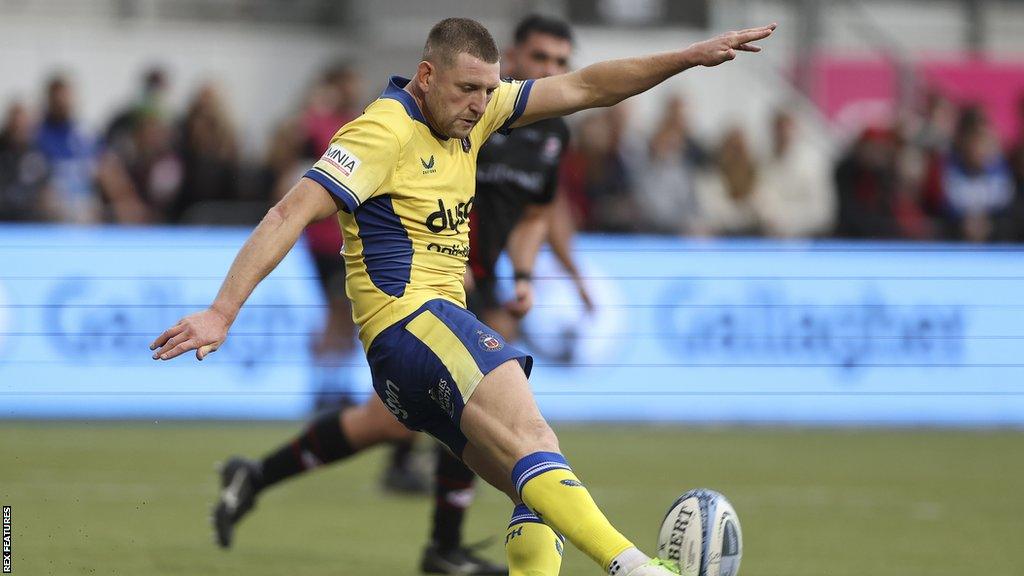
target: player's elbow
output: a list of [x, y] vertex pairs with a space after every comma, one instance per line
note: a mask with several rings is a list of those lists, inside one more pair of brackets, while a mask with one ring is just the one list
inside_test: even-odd
[[585, 103], [580, 109], [593, 108], [598, 108], [614, 106], [629, 96], [629, 94], [617, 89], [615, 85], [604, 82], [593, 81], [585, 75], [581, 74], [578, 80], [577, 90], [578, 100]]
[[313, 200], [317, 197], [304, 189], [304, 179], [269, 210], [264, 218], [264, 222], [269, 226], [276, 228], [288, 226], [303, 228], [312, 221], [316, 219], [315, 214], [319, 206]]
[[285, 225], [291, 216], [291, 211], [284, 201], [280, 201], [269, 209], [261, 222], [261, 226], [274, 229], [278, 229]]
[[606, 86], [602, 87], [595, 87], [591, 88], [591, 98], [596, 102], [595, 107], [608, 107], [616, 105], [627, 98], [629, 94], [618, 89], [614, 86]]
[[611, 89], [588, 88], [578, 99], [582, 104], [573, 108], [577, 111], [586, 109], [603, 108], [614, 106], [629, 96], [628, 95], [619, 93]]

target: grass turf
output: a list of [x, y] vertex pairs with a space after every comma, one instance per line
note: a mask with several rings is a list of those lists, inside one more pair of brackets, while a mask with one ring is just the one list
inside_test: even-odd
[[[645, 550], [653, 550], [657, 526], [667, 506], [685, 489], [704, 485], [729, 495], [741, 518], [745, 542], [742, 576], [1024, 575], [1024, 433], [1011, 431], [855, 430], [574, 426], [558, 428], [564, 452], [613, 522]], [[213, 463], [232, 453], [259, 455], [294, 434], [298, 424], [32, 423], [0, 423], [0, 504], [13, 506], [13, 574], [51, 574], [194, 575], [413, 575], [428, 526], [429, 500], [382, 495], [375, 483], [387, 452], [378, 450], [268, 492], [237, 532], [236, 547], [227, 553], [214, 547], [206, 515], [216, 491]], [[469, 516], [468, 540], [501, 535], [511, 507], [496, 491], [483, 487]], [[562, 575], [601, 574], [584, 556], [567, 545]], [[502, 558], [499, 540], [486, 554]]]

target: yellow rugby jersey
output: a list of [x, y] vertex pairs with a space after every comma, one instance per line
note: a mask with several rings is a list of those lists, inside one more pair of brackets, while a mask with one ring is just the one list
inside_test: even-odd
[[441, 297], [465, 308], [464, 274], [469, 251], [469, 213], [473, 205], [477, 153], [485, 140], [495, 131], [505, 130], [523, 114], [533, 81], [502, 81], [492, 97], [483, 115], [466, 139], [441, 137], [430, 128], [412, 96], [403, 89], [410, 80], [393, 75], [383, 93], [361, 116], [339, 129], [322, 158], [305, 174], [341, 200], [345, 207], [338, 214], [344, 238], [342, 253], [346, 264], [346, 292], [352, 303], [354, 320], [360, 328], [360, 337], [365, 349], [382, 330], [406, 317], [427, 301]]

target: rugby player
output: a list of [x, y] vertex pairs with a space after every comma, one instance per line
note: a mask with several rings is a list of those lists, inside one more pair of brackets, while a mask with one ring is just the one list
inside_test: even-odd
[[[477, 188], [472, 215], [470, 262], [471, 280], [467, 296], [471, 311], [508, 338], [507, 317], [525, 315], [533, 299], [529, 272], [547, 235], [547, 227], [558, 181], [558, 166], [568, 139], [568, 128], [562, 118], [550, 118], [513, 132], [499, 141], [493, 136], [482, 148], [477, 159]], [[352, 406], [315, 418], [298, 437], [274, 450], [258, 462], [239, 457], [230, 457], [220, 471], [221, 493], [211, 516], [219, 545], [230, 547], [234, 526], [252, 509], [261, 491], [328, 463], [336, 463], [384, 441], [410, 441], [415, 433], [400, 424], [375, 395], [365, 406]], [[508, 575], [508, 569], [481, 558], [461, 542], [465, 511], [473, 500], [474, 473], [446, 449], [438, 449], [435, 471], [433, 523], [430, 542], [423, 553], [420, 569], [428, 574]], [[544, 78], [566, 72], [572, 49], [572, 31], [562, 20], [530, 14], [516, 26], [513, 44], [503, 59], [504, 72], [517, 80]], [[509, 237], [514, 238], [509, 251], [516, 270], [516, 297], [507, 310], [496, 294], [495, 265]], [[575, 271], [574, 262], [566, 262]]]
[[669, 52], [597, 63], [573, 72], [535, 80], [499, 81], [498, 49], [486, 28], [471, 19], [449, 17], [432, 27], [413, 79], [392, 76], [383, 94], [360, 117], [342, 127], [323, 156], [257, 226], [237, 256], [211, 306], [186, 317], [159, 335], [151, 345], [154, 359], [169, 360], [193, 349], [199, 361], [220, 347], [240, 309], [257, 284], [279, 263], [308, 224], [336, 213], [345, 235], [346, 287], [377, 392], [387, 409], [408, 428], [428, 431], [485, 480], [508, 495], [515, 505], [505, 541], [510, 574], [557, 574], [561, 563], [561, 537], [570, 541], [611, 575], [647, 576], [679, 573], [675, 567], [645, 555], [610, 524], [560, 452], [557, 438], [539, 412], [527, 381], [533, 362], [465, 309], [464, 275], [467, 250], [437, 251], [431, 246], [468, 246], [468, 213], [473, 202], [477, 150], [490, 135], [585, 109], [614, 105], [694, 66], [715, 66], [735, 58], [738, 51], [760, 52], [754, 42], [772, 35], [775, 25], [728, 33]]
[[[470, 279], [467, 297], [470, 310], [508, 339], [510, 318], [524, 315], [533, 304], [530, 270], [545, 239], [557, 185], [560, 161], [570, 133], [562, 117], [545, 119], [500, 139], [493, 137], [482, 148], [477, 159], [477, 188], [471, 220]], [[347, 406], [336, 412], [320, 415], [298, 436], [272, 451], [259, 462], [232, 456], [220, 470], [221, 494], [211, 514], [219, 545], [230, 547], [235, 525], [253, 508], [261, 491], [326, 464], [336, 464], [359, 452], [385, 441], [412, 441], [414, 433], [400, 424], [375, 395], [362, 406]], [[431, 539], [423, 554], [420, 569], [427, 574], [506, 575], [509, 570], [476, 555], [471, 547], [462, 546], [462, 529], [465, 512], [473, 500], [475, 475], [446, 449], [438, 448], [434, 482], [435, 502]], [[572, 31], [566, 22], [531, 14], [518, 23], [514, 32], [514, 42], [502, 59], [503, 72], [518, 80], [535, 79], [567, 72], [572, 49]], [[516, 299], [506, 308], [496, 295], [495, 264], [511, 236], [509, 253], [516, 271]], [[562, 250], [568, 268], [576, 269], [567, 248]]]

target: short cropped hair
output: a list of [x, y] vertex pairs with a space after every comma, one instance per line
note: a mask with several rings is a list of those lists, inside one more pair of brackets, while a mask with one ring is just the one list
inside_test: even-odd
[[536, 33], [548, 35], [567, 41], [571, 44], [574, 42], [571, 28], [569, 24], [561, 19], [535, 14], [531, 14], [522, 19], [518, 24], [515, 29], [513, 37], [515, 44], [521, 44], [528, 39], [531, 35]]
[[489, 63], [495, 63], [499, 61], [499, 53], [496, 43], [488, 30], [481, 24], [474, 20], [466, 18], [448, 18], [439, 22], [431, 29], [424, 47], [422, 59], [435, 64], [452, 65], [459, 53], [466, 53]]

